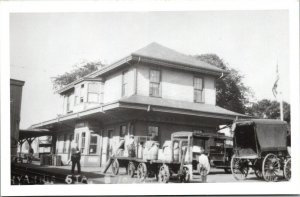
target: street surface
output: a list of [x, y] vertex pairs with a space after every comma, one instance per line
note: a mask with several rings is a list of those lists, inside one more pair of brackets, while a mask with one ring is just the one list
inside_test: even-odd
[[[34, 172], [38, 172], [38, 175], [34, 174], [38, 179], [46, 177], [54, 178], [56, 181], [52, 182], [52, 184], [61, 184], [72, 183], [79, 184], [83, 183], [94, 184], [130, 184], [134, 183], [138, 184], [145, 183], [158, 183], [155, 177], [149, 177], [145, 180], [138, 179], [136, 175], [132, 178], [127, 175], [125, 168], [119, 168], [119, 175], [113, 175], [110, 168], [107, 173], [103, 173], [104, 168], [96, 167], [82, 167], [82, 171], [79, 175], [76, 170], [74, 175], [71, 174], [71, 166], [41, 166], [37, 164], [21, 164], [21, 166], [25, 167], [28, 171], [25, 172], [14, 170], [13, 176], [15, 176], [14, 181], [18, 186], [18, 179], [24, 179], [26, 175], [30, 176], [30, 173]], [[207, 177], [207, 183], [217, 183], [240, 182], [266, 182], [262, 179], [258, 179], [255, 175], [251, 169], [248, 175], [245, 180], [236, 180], [231, 173], [229, 174], [222, 169], [211, 168], [210, 172]], [[193, 178], [190, 182], [193, 183], [202, 183], [201, 178], [199, 174], [194, 171]], [[283, 177], [283, 173], [281, 172], [278, 179], [278, 182], [285, 181]], [[178, 183], [178, 180], [175, 178], [171, 178], [169, 183]]]

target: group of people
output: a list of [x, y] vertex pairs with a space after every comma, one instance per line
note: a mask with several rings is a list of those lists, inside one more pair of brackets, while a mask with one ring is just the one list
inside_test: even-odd
[[[200, 151], [199, 162], [199, 169], [202, 183], [203, 182], [207, 182], [207, 176], [210, 166], [208, 158], [204, 153], [204, 149], [202, 147]], [[81, 173], [80, 158], [81, 160], [81, 153], [77, 145], [73, 144], [71, 150], [71, 157], [68, 163], [68, 165], [71, 161], [72, 163], [71, 173], [74, 174], [75, 166], [77, 166], [78, 173]]]

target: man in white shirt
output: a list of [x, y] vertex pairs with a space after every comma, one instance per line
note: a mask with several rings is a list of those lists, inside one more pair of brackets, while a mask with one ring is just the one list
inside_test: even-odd
[[201, 147], [199, 159], [199, 164], [200, 174], [202, 182], [206, 182], [207, 180], [207, 175], [210, 168], [210, 166], [208, 158], [204, 153], [204, 149], [202, 148]]

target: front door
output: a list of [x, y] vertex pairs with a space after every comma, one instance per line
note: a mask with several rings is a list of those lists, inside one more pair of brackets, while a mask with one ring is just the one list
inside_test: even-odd
[[71, 155], [71, 149], [72, 147], [71, 146], [74, 139], [74, 135], [72, 133], [69, 137], [69, 147], [68, 151], [69, 149], [68, 159], [70, 159]]

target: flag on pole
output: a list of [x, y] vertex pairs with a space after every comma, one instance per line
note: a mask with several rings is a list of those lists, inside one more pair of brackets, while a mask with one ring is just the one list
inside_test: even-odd
[[276, 79], [272, 89], [273, 94], [276, 99], [276, 97], [278, 92], [277, 91], [278, 84], [279, 78], [278, 65], [277, 63], [276, 74]]

